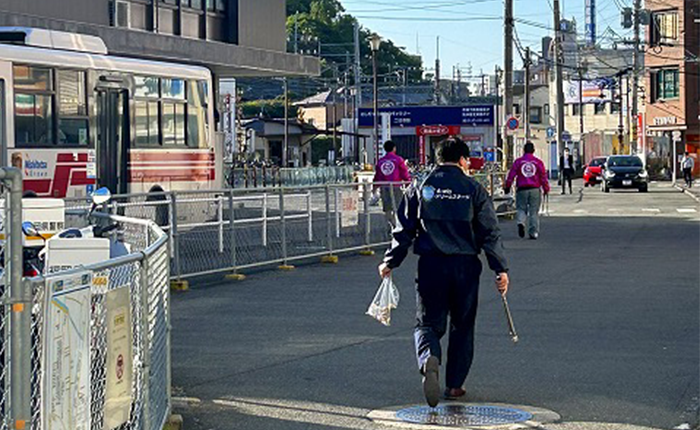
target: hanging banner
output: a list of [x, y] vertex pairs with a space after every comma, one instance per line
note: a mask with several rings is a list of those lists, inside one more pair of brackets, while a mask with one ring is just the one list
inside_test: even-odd
[[53, 278], [47, 281], [44, 328], [45, 338], [44, 354], [42, 360], [43, 377], [41, 381], [43, 428], [47, 430], [91, 430], [90, 403], [91, 399], [90, 380], [90, 327], [92, 274], [88, 271], [76, 274]]
[[109, 291], [106, 295], [105, 302], [107, 317], [107, 347], [104, 425], [105, 430], [116, 428], [129, 421], [132, 399], [132, 376], [133, 372], [132, 351], [132, 334], [130, 292], [128, 286]]

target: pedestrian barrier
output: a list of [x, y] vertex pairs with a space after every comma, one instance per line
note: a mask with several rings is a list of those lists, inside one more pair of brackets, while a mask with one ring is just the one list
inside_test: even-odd
[[[118, 223], [125, 242], [131, 249], [129, 254], [109, 260], [23, 280], [23, 288], [31, 294], [26, 303], [12, 302], [4, 285], [0, 285], [0, 298], [4, 304], [0, 312], [0, 430], [19, 429], [69, 428], [79, 430], [114, 428], [134, 430], [161, 430], [170, 413], [170, 316], [168, 235], [152, 221], [111, 214], [98, 214], [93, 215], [111, 223]], [[25, 331], [8, 330], [10, 313], [24, 304], [31, 309], [31, 328]], [[18, 375], [10, 363], [30, 363], [30, 375]], [[65, 223], [83, 227], [87, 218], [77, 216], [80, 211], [74, 211]], [[29, 416], [22, 418], [22, 413], [15, 409], [20, 407], [28, 397]], [[30, 345], [29, 351], [14, 348], [23, 343]]]
[[[335, 262], [339, 253], [365, 251], [390, 244], [391, 223], [407, 183], [392, 186], [388, 183], [363, 183], [341, 184], [330, 183], [325, 185], [255, 189], [236, 189], [150, 193], [113, 196], [110, 209], [112, 213], [151, 220], [157, 223], [170, 236], [171, 273], [173, 280], [218, 273], [235, 273], [241, 270], [264, 266], [282, 266], [289, 268], [295, 261], [320, 257], [326, 262]], [[503, 194], [504, 175], [499, 173], [473, 176], [494, 196], [495, 206], [500, 215], [512, 215], [512, 198]], [[84, 199], [67, 199], [67, 207], [83, 209], [87, 206]]]

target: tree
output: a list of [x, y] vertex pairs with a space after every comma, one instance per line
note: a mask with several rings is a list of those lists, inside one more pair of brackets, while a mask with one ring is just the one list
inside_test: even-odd
[[[301, 39], [306, 43], [310, 40], [321, 42], [322, 52], [326, 69], [325, 76], [331, 76], [333, 67], [342, 67], [346, 65], [344, 54], [353, 55], [354, 26], [358, 19], [346, 13], [341, 3], [337, 0], [287, 0], [287, 24], [288, 34], [295, 34], [295, 26]], [[378, 75], [390, 75], [397, 70], [407, 70], [409, 81], [422, 81], [422, 60], [420, 56], [410, 54], [387, 39], [382, 44], [378, 53]], [[364, 27], [360, 29], [360, 52], [362, 59], [363, 73], [367, 75], [372, 74], [370, 39], [372, 32]], [[306, 52], [310, 48], [301, 48]]]

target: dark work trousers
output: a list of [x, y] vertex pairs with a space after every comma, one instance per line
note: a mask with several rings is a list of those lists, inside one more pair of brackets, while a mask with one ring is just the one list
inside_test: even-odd
[[477, 256], [454, 255], [450, 256], [420, 256], [418, 265], [417, 286], [417, 322], [414, 334], [417, 359], [421, 371], [429, 356], [435, 356], [443, 363], [440, 341], [447, 329], [448, 314], [450, 318], [449, 333], [449, 343], [446, 368], [446, 384], [448, 388], [460, 388], [466, 379], [472, 363], [474, 352], [474, 332], [478, 301], [479, 278], [482, 270], [482, 264]]
[[565, 193], [566, 189], [566, 185], [568, 181], [568, 184], [570, 193], [572, 193], [572, 183], [573, 173], [574, 173], [573, 169], [566, 169], [566, 168], [562, 170], [562, 194]]
[[692, 187], [693, 178], [692, 177], [692, 169], [690, 168], [684, 168], [683, 171], [684, 179], [688, 187]]

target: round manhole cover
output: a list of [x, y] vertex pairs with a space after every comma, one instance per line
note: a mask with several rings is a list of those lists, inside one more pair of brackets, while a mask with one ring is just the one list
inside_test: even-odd
[[396, 412], [396, 417], [404, 422], [455, 427], [494, 426], [513, 424], [529, 420], [534, 416], [530, 413], [522, 410], [500, 406], [480, 405], [449, 404], [433, 408], [426, 406], [418, 406], [401, 409]]

